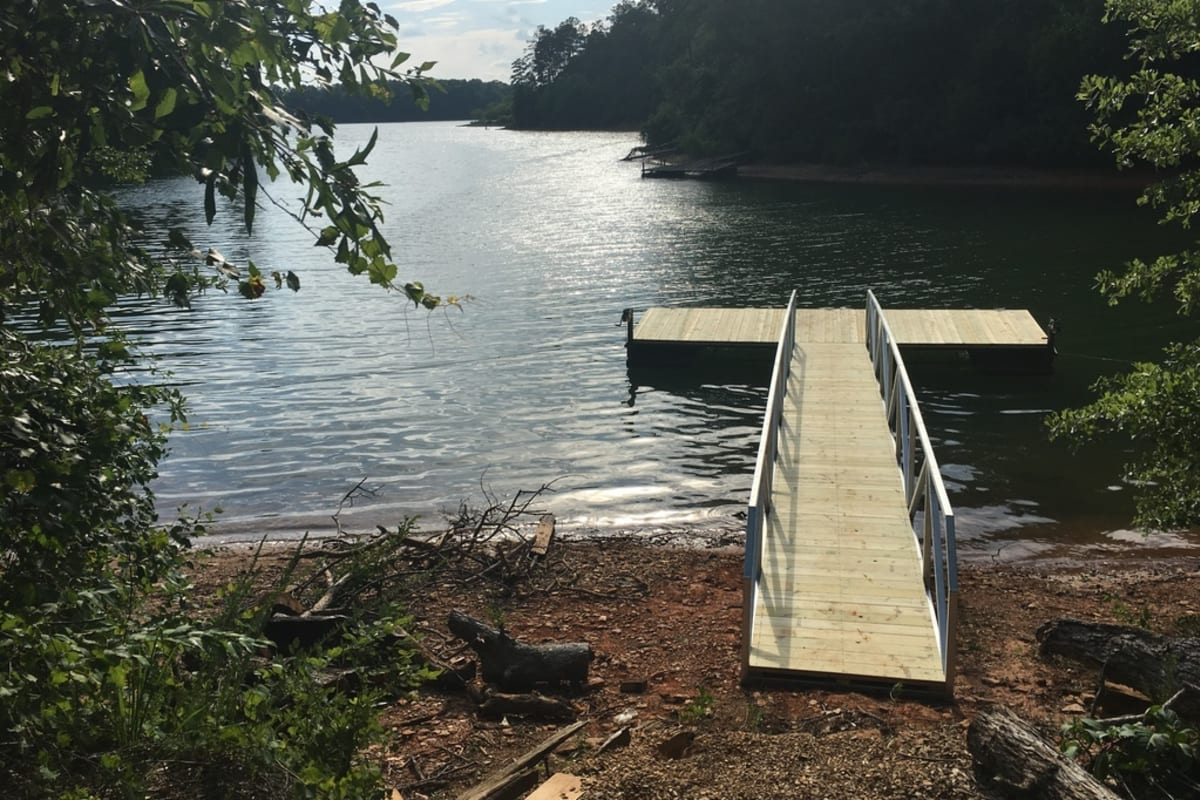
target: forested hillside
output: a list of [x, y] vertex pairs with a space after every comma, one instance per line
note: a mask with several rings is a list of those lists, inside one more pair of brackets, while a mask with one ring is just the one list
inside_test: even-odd
[[848, 164], [866, 161], [899, 163], [1064, 165], [1096, 163], [1100, 158], [1088, 140], [1086, 111], [1075, 98], [1083, 74], [1119, 72], [1125, 45], [1120, 26], [1103, 26], [1104, 0], [1025, 0], [1015, 4], [988, 0], [623, 0], [605, 21], [591, 26], [570, 18], [553, 29], [540, 28], [513, 70], [513, 123], [519, 128], [640, 127], [651, 144], [676, 142], [692, 153], [748, 151], [773, 159]]
[[476, 119], [482, 116], [485, 109], [507, 102], [511, 92], [509, 85], [499, 81], [463, 80], [450, 79], [440, 81], [428, 91], [429, 102], [426, 110], [410, 100], [409, 87], [396, 84], [391, 87], [393, 98], [389, 100], [350, 92], [339, 86], [331, 87], [306, 86], [287, 95], [288, 106], [308, 113], [328, 116], [338, 123], [373, 122], [397, 122]]

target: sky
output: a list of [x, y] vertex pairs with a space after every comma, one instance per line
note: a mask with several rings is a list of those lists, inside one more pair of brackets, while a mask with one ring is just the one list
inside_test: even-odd
[[411, 54], [410, 66], [427, 61], [438, 61], [437, 66], [428, 74], [436, 78], [479, 78], [485, 80], [509, 80], [512, 62], [520, 56], [539, 25], [551, 28], [572, 15], [587, 23], [606, 18], [618, 0], [401, 0], [401, 2], [378, 2], [382, 9], [396, 18], [400, 26], [398, 36], [400, 49]]

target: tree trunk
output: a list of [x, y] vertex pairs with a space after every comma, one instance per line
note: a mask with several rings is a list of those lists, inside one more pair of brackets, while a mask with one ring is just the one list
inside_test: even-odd
[[[1104, 679], [1129, 686], [1160, 702], [1187, 686], [1200, 686], [1200, 639], [1163, 637], [1139, 628], [1064, 619], [1045, 624], [1036, 631], [1041, 653], [1063, 656], [1081, 662], [1101, 666]], [[1200, 706], [1193, 691], [1174, 706], [1177, 712], [1188, 717], [1200, 717]]]
[[460, 612], [450, 613], [448, 625], [451, 632], [468, 643], [480, 658], [483, 679], [504, 691], [517, 692], [527, 691], [536, 684], [570, 682], [577, 690], [586, 682], [593, 653], [588, 643], [575, 643], [532, 645], [515, 640], [502, 630], [498, 630]]
[[982, 787], [995, 789], [1009, 797], [1036, 800], [1120, 800], [1115, 794], [1075, 763], [1066, 759], [1053, 747], [1047, 743], [1027, 724], [1006, 708], [998, 708], [991, 711], [983, 711], [972, 722], [968, 731], [968, 746], [975, 764], [977, 777]]

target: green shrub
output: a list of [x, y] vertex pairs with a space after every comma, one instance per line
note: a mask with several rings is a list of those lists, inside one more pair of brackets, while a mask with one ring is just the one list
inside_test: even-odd
[[1064, 725], [1061, 734], [1062, 750], [1071, 758], [1082, 758], [1096, 777], [1120, 788], [1127, 797], [1138, 798], [1195, 796], [1200, 789], [1200, 762], [1197, 758], [1197, 748], [1200, 744], [1200, 731], [1186, 723], [1174, 712], [1161, 706], [1152, 706], [1139, 721], [1116, 723], [1084, 718]]

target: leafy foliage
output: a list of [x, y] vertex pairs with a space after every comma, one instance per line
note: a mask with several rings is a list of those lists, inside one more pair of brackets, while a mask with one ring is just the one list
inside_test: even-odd
[[97, 359], [84, 356], [76, 349], [33, 344], [7, 330], [0, 329], [0, 420], [0, 479], [4, 485], [0, 508], [0, 608], [26, 608], [57, 600], [87, 585], [113, 561], [135, 581], [149, 584], [159, 577], [163, 564], [157, 556], [182, 540], [186, 526], [178, 526], [169, 533], [157, 529], [153, 498], [148, 486], [166, 446], [163, 432], [150, 424], [147, 414], [152, 404], [167, 403], [175, 420], [182, 417], [179, 394], [163, 388], [113, 385], [110, 378], [123, 361], [120, 341], [109, 341]]
[[[236, 279], [239, 293], [251, 301], [265, 294], [268, 281], [298, 292], [302, 280], [292, 272], [266, 275], [251, 263], [244, 275], [209, 248], [205, 263], [215, 274], [168, 269], [138, 244], [140, 233], [112, 197], [112, 186], [161, 174], [193, 174], [198, 184], [196, 212], [211, 222], [221, 202], [239, 204], [248, 231], [277, 178], [300, 184], [306, 193], [296, 219], [348, 270], [430, 309], [442, 301], [415, 281], [401, 281], [380, 228], [380, 201], [355, 176], [376, 140], [342, 160], [334, 154], [332, 123], [287, 110], [282, 93], [314, 81], [382, 97], [402, 85], [423, 101], [422, 74], [431, 64], [397, 73], [407, 56], [396, 52], [395, 23], [375, 3], [341, 0], [334, 12], [302, 0], [11, 0], [0, 5], [0, 324], [0, 771], [0, 782], [18, 796], [146, 796], [167, 758], [197, 765], [196, 790], [228, 796], [251, 786], [275, 797], [364, 797], [378, 791], [378, 775], [359, 755], [377, 729], [373, 707], [379, 691], [393, 691], [421, 677], [391, 632], [402, 620], [395, 609], [381, 609], [330, 649], [261, 662], [263, 607], [242, 605], [235, 590], [225, 613], [206, 621], [196, 618], [180, 575], [198, 520], [158, 521], [151, 490], [170, 424], [183, 421], [183, 399], [137, 361], [127, 342], [107, 328], [106, 310], [124, 293], [161, 294], [180, 306], [209, 282]], [[325, 670], [365, 662], [384, 683], [348, 696], [322, 686]], [[170, 246], [200, 255], [180, 231], [171, 231]]]
[[[1129, 24], [1130, 55], [1137, 67], [1127, 79], [1090, 75], [1082, 81], [1078, 96], [1096, 116], [1091, 128], [1095, 142], [1113, 152], [1119, 166], [1147, 165], [1166, 172], [1166, 178], [1148, 187], [1139, 201], [1160, 211], [1163, 223], [1176, 224], [1187, 230], [1200, 209], [1200, 141], [1195, 132], [1200, 116], [1200, 85], [1195, 78], [1200, 40], [1196, 35], [1197, 3], [1177, 0], [1108, 0], [1106, 20]], [[1195, 414], [1200, 405], [1200, 342], [1169, 346], [1161, 362], [1136, 364], [1130, 373], [1101, 380], [1094, 387], [1100, 396], [1093, 404], [1050, 417], [1051, 433], [1079, 443], [1105, 436], [1120, 436], [1132, 445], [1132, 459], [1125, 467], [1125, 479], [1135, 487], [1138, 524], [1146, 528], [1178, 528], [1200, 523], [1200, 431]], [[1097, 277], [1099, 289], [1114, 304], [1132, 295], [1148, 301], [1171, 298], [1179, 314], [1194, 315], [1200, 308], [1200, 250], [1189, 249], [1148, 260], [1132, 260], [1121, 273], [1107, 269]]]
[[1083, 718], [1064, 725], [1060, 734], [1062, 750], [1068, 757], [1085, 759], [1096, 778], [1118, 785], [1127, 797], [1138, 798], [1193, 796], [1200, 788], [1200, 762], [1197, 758], [1197, 748], [1200, 744], [1200, 731], [1188, 725], [1174, 712], [1161, 706], [1152, 706], [1141, 720], [1114, 724], [1101, 720]]
[[[150, 256], [132, 245], [130, 224], [105, 191], [111, 181], [142, 177], [154, 169], [192, 173], [202, 188], [204, 214], [211, 223], [219, 197], [241, 201], [245, 226], [252, 229], [256, 208], [270, 189], [260, 182], [260, 170], [270, 181], [282, 176], [308, 187], [299, 218], [313, 225], [315, 241], [333, 250], [338, 263], [378, 284], [401, 290], [387, 240], [380, 234], [381, 204], [353, 174], [375, 146], [373, 141], [343, 161], [334, 156], [331, 123], [294, 115], [282, 105], [281, 92], [310, 78], [381, 96], [390, 95], [389, 81], [403, 80], [423, 102], [426, 96], [419, 76], [428, 63], [403, 76], [372, 61], [395, 51], [394, 24], [372, 3], [342, 2], [337, 12], [318, 12], [292, 0], [214, 2], [154, 0], [133, 4], [111, 0], [16, 0], [0, 7], [0, 58], [6, 76], [0, 83], [0, 203], [0, 308], [36, 295], [47, 323], [59, 318], [74, 326], [94, 321], [119, 292], [157, 290], [160, 277]], [[408, 57], [402, 53], [392, 57], [393, 69]]]
[[1200, 342], [1171, 345], [1161, 363], [1139, 363], [1128, 373], [1101, 379], [1094, 387], [1101, 397], [1085, 408], [1062, 411], [1050, 419], [1054, 435], [1082, 442], [1108, 436], [1120, 436], [1134, 445], [1132, 460], [1125, 465], [1125, 480], [1134, 486], [1137, 499], [1137, 523], [1145, 528], [1164, 530], [1185, 527], [1200, 520], [1200, 422], [1195, 410], [1200, 408]]
[[[0, 657], [8, 668], [0, 677], [0, 723], [16, 740], [4, 748], [0, 771], [23, 797], [121, 785], [131, 796], [153, 790], [152, 780], [168, 781], [177, 793], [195, 783], [197, 789], [226, 796], [363, 797], [378, 789], [378, 769], [360, 758], [363, 748], [380, 737], [375, 706], [382, 695], [406, 690], [423, 676], [392, 632], [409, 620], [389, 612], [361, 622], [334, 646], [319, 651], [260, 658], [268, 644], [256, 635], [269, 608], [259, 605], [244, 606], [247, 579], [228, 588], [222, 615], [198, 622], [186, 599], [191, 586], [174, 580], [152, 595], [158, 609], [148, 617], [132, 616], [117, 588], [80, 593], [72, 602], [49, 603], [20, 612], [0, 612]], [[344, 664], [369, 665], [374, 683], [350, 694], [326, 678]], [[198, 765], [195, 776], [174, 769], [155, 779], [153, 766], [166, 760]]]

